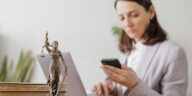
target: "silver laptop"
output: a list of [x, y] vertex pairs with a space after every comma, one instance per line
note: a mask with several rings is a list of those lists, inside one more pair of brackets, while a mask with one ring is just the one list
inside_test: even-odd
[[[64, 52], [63, 55], [63, 57], [68, 67], [68, 74], [65, 81], [63, 82], [66, 83], [67, 83], [66, 89], [68, 90], [65, 94], [65, 96], [97, 96], [99, 95], [91, 94], [87, 94], [84, 87], [79, 75], [76, 68], [71, 56], [69, 52]], [[49, 67], [51, 58], [49, 55], [45, 55], [43, 58], [41, 55], [38, 55], [37, 58], [45, 75], [45, 76], [48, 80], [49, 71]], [[61, 68], [63, 67], [62, 65]]]

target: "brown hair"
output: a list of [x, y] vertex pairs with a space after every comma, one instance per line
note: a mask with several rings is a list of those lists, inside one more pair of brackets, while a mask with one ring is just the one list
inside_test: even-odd
[[[144, 39], [144, 43], [142, 44], [149, 45], [153, 45], [160, 42], [165, 41], [167, 39], [167, 35], [165, 31], [163, 29], [158, 22], [156, 15], [155, 15], [153, 19], [150, 22], [147, 28], [142, 37]], [[133, 39], [129, 38], [129, 37], [122, 29], [122, 31], [119, 42], [119, 47], [120, 51], [124, 53], [132, 50], [133, 49], [133, 45], [132, 45], [134, 41]], [[149, 11], [150, 6], [152, 6], [152, 4], [151, 0], [115, 0], [114, 6], [116, 10], [116, 8], [117, 2], [120, 1], [131, 1], [135, 2], [144, 7], [146, 11]]]

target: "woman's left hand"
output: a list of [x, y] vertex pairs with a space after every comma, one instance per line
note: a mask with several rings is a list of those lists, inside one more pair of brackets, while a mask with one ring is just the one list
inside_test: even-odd
[[131, 89], [135, 87], [139, 81], [139, 79], [134, 71], [130, 68], [125, 65], [121, 65], [122, 68], [121, 69], [113, 67], [113, 66], [106, 65], [102, 65], [101, 67], [105, 73], [108, 77], [109, 78], [114, 81], [122, 85], [126, 86], [126, 87]]

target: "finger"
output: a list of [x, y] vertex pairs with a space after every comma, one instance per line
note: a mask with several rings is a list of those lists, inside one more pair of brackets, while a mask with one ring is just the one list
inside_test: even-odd
[[117, 74], [121, 74], [122, 70], [121, 72], [121, 69], [111, 66], [107, 65], [103, 65], [103, 69], [105, 70], [109, 70], [112, 71]]
[[92, 92], [96, 93], [96, 85], [93, 85], [93, 87], [91, 89]]
[[97, 84], [96, 87], [97, 92], [96, 90], [97, 95], [98, 94], [101, 94], [102, 92], [101, 84]]
[[109, 78], [104, 79], [106, 80], [107, 85], [108, 89], [110, 88], [114, 88], [113, 83], [113, 81]]
[[108, 78], [104, 79], [106, 80], [107, 87], [109, 92], [109, 94], [113, 94], [115, 90], [115, 87], [113, 85], [113, 81]]
[[121, 65], [122, 69], [128, 70], [128, 69], [127, 65], [122, 65], [124, 64]]
[[111, 84], [108, 84], [108, 87], [107, 85], [109, 93], [113, 93], [115, 91], [115, 87]]
[[122, 69], [130, 71], [134, 71], [133, 70], [132, 68], [127, 66], [128, 65], [121, 65]]
[[114, 81], [117, 81], [118, 77], [119, 79], [119, 74], [116, 73], [110, 70], [104, 69], [105, 72], [108, 77], [109, 78]]
[[105, 79], [102, 83], [102, 86], [105, 96], [108, 96], [109, 94], [109, 93], [106, 80]]
[[[111, 71], [107, 70], [105, 70], [106, 75], [107, 73], [108, 78], [109, 78], [115, 82], [121, 84], [122, 85], [126, 85], [126, 82], [128, 82], [126, 76], [125, 76], [121, 74], [117, 74]], [[115, 90], [115, 89], [111, 89], [112, 90], [116, 91]], [[109, 90], [110, 90], [110, 89], [109, 89]]]

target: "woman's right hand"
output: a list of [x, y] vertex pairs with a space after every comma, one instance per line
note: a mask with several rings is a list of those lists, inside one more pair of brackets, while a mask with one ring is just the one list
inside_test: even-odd
[[105, 96], [109, 96], [109, 94], [115, 94], [116, 90], [114, 86], [113, 85], [111, 80], [105, 79], [107, 80], [104, 80], [101, 82], [97, 84], [93, 85], [92, 89], [92, 93], [93, 92], [97, 94], [104, 94]]

